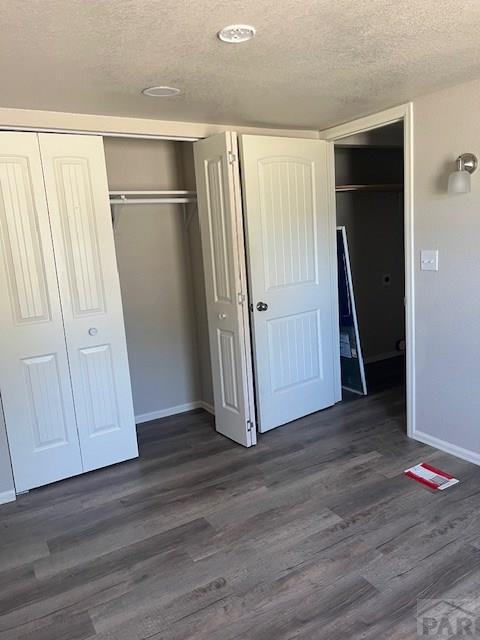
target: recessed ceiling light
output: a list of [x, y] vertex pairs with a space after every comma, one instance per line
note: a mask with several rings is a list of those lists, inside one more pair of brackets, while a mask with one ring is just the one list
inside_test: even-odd
[[142, 91], [144, 95], [152, 97], [167, 97], [176, 95], [180, 93], [180, 89], [172, 87], [166, 86], [156, 86], [154, 87], [147, 88]]
[[255, 36], [256, 30], [253, 26], [241, 24], [227, 26], [217, 33], [218, 38], [225, 43], [233, 43], [235, 44], [245, 42], [251, 39]]

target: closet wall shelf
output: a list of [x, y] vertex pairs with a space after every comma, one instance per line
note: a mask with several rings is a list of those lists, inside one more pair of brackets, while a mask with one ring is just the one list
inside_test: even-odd
[[402, 183], [394, 184], [358, 184], [336, 185], [336, 191], [339, 192], [353, 191], [364, 192], [399, 192], [403, 191], [404, 187]]

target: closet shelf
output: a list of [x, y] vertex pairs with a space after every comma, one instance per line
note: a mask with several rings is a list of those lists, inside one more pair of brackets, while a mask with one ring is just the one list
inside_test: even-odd
[[196, 202], [196, 192], [187, 190], [127, 190], [123, 191], [109, 191], [110, 200], [110, 204], [115, 205], [140, 204], [184, 204]]
[[369, 192], [399, 192], [403, 191], [404, 187], [402, 183], [394, 184], [357, 184], [337, 185], [335, 189], [338, 192], [352, 191]]

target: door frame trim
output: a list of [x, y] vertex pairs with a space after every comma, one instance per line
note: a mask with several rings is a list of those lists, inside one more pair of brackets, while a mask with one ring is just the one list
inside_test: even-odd
[[[404, 230], [405, 254], [405, 318], [406, 340], [406, 402], [407, 436], [416, 439], [415, 410], [416, 391], [415, 370], [415, 339], [414, 252], [414, 167], [413, 144], [413, 103], [409, 102], [350, 122], [321, 131], [319, 135], [321, 139], [334, 143], [345, 137], [374, 129], [403, 120], [404, 128]], [[334, 147], [333, 143], [330, 155], [330, 163], [332, 176], [334, 171]], [[332, 195], [335, 202], [335, 193], [333, 188]]]

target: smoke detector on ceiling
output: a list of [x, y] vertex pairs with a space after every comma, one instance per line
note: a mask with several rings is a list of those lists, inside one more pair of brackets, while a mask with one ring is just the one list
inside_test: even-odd
[[218, 38], [223, 42], [227, 43], [236, 44], [248, 41], [254, 37], [256, 33], [256, 29], [252, 26], [243, 24], [228, 25], [217, 33]]
[[172, 87], [166, 86], [156, 86], [154, 87], [147, 88], [142, 91], [144, 95], [152, 97], [168, 97], [176, 95], [180, 93], [180, 89]]

